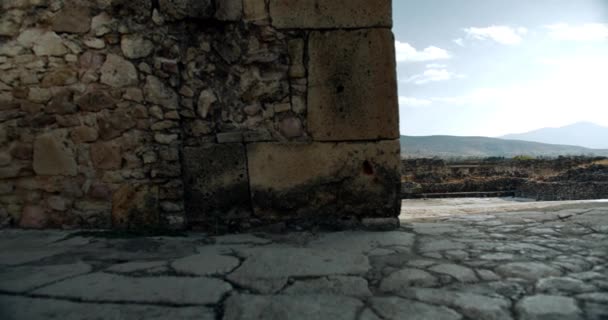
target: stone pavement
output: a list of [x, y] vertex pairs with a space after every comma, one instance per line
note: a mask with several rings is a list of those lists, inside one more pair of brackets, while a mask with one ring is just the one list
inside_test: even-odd
[[291, 233], [282, 235], [253, 234], [212, 237], [199, 234], [165, 237], [121, 237], [116, 233], [4, 230], [0, 232], [0, 319], [315, 319], [449, 319], [608, 319], [608, 204], [598, 203], [533, 211], [480, 214], [464, 214], [427, 218], [411, 218], [403, 222], [400, 230], [388, 232]]

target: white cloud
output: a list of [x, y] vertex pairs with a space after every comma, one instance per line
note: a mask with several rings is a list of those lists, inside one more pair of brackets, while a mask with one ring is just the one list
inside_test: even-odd
[[451, 57], [448, 51], [434, 46], [430, 46], [420, 51], [415, 48], [408, 43], [404, 42], [397, 41], [395, 42], [396, 52], [396, 56], [397, 62], [422, 62], [429, 61], [450, 59]]
[[511, 27], [507, 26], [492, 26], [481, 28], [475, 28], [477, 27], [465, 28], [464, 30], [468, 37], [478, 40], [487, 40], [489, 39], [501, 44], [508, 45], [515, 45], [519, 44], [524, 39], [521, 37], [527, 33], [527, 29], [522, 27], [516, 28]]
[[464, 95], [459, 96], [445, 97], [436, 97], [430, 98], [431, 101], [436, 102], [449, 104], [461, 106], [476, 106], [481, 105], [501, 99], [508, 95], [507, 89], [502, 88], [477, 88]]
[[560, 24], [556, 24], [545, 26], [545, 28], [549, 29], [549, 35], [552, 39], [567, 41], [599, 41], [608, 40], [608, 24], [592, 23], [575, 26], [571, 26], [567, 24], [561, 23]]
[[446, 64], [430, 63], [432, 64], [427, 64], [426, 67], [428, 69], [434, 69], [447, 68], [447, 66]]
[[464, 41], [465, 40], [461, 38], [457, 38], [457, 39], [452, 40], [453, 42], [462, 47], [464, 47], [465, 46]]
[[432, 68], [426, 70], [421, 74], [414, 75], [405, 80], [406, 83], [413, 83], [419, 85], [426, 84], [431, 82], [444, 81], [459, 77], [459, 78], [464, 77], [450, 72], [446, 69], [440, 69]]
[[399, 97], [399, 105], [405, 107], [419, 107], [428, 106], [432, 104], [432, 101], [427, 99], [421, 99], [412, 97], [400, 96]]

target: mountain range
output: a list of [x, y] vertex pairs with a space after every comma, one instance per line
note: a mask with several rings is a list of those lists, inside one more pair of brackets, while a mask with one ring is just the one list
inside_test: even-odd
[[544, 128], [524, 133], [515, 134], [511, 134], [500, 137], [504, 139], [519, 140], [555, 144], [580, 146], [588, 148], [599, 149], [608, 149], [608, 127], [601, 126], [593, 123], [585, 122], [582, 122], [558, 128]]
[[[571, 155], [583, 155], [608, 156], [608, 128], [589, 123], [580, 123], [561, 128], [551, 128], [541, 129], [526, 133], [515, 135], [508, 135], [501, 138], [449, 136], [442, 135], [434, 136], [401, 136], [401, 152], [403, 157], [438, 157], [443, 158], [466, 157], [512, 157], [524, 155], [535, 157], [544, 156], [551, 157]], [[544, 143], [533, 141], [523, 141], [523, 139], [532, 139], [552, 142], [554, 143]], [[603, 146], [603, 149], [596, 149], [582, 146]], [[507, 137], [517, 137], [508, 140]]]

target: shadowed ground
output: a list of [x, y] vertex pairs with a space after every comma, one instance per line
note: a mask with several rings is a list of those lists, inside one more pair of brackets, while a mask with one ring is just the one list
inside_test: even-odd
[[401, 229], [390, 232], [293, 233], [284, 235], [251, 234], [210, 237], [200, 234], [166, 237], [131, 237], [110, 233], [82, 233], [63, 231], [0, 230], [0, 319], [359, 319], [608, 319], [608, 202], [537, 203], [502, 199], [421, 200], [404, 203]]

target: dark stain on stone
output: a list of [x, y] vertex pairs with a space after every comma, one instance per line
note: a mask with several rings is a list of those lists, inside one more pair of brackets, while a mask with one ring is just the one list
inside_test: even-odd
[[370, 161], [366, 160], [363, 163], [363, 170], [364, 174], [369, 175], [374, 175], [374, 169]]

